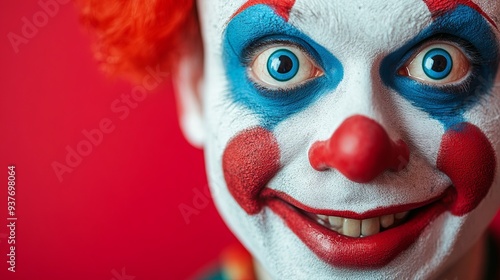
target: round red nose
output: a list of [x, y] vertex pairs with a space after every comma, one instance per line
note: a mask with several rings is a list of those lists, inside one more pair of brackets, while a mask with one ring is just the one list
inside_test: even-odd
[[405, 168], [409, 161], [409, 150], [404, 140], [392, 141], [383, 127], [372, 119], [359, 115], [355, 115], [345, 120], [328, 140], [324, 141], [319, 141], [313, 144], [309, 151], [309, 158], [311, 166], [318, 171], [322, 171], [332, 168], [336, 169], [352, 181], [360, 183], [366, 183], [371, 181], [386, 170], [399, 171]]

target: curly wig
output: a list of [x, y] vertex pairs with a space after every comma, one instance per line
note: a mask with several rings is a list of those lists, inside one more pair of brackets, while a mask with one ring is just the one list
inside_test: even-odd
[[133, 0], [78, 0], [77, 4], [81, 10], [81, 21], [96, 34], [95, 54], [105, 71], [113, 75], [124, 75], [132, 79], [139, 78], [145, 73], [146, 67], [159, 65], [170, 72], [175, 71], [179, 58], [187, 52], [198, 51], [202, 50], [197, 14], [194, 0], [147, 0], [143, 1]]

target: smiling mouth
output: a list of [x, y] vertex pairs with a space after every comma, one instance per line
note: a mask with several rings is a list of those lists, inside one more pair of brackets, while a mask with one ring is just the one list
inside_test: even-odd
[[405, 222], [406, 219], [409, 215], [409, 211], [386, 215], [360, 220], [356, 219], [352, 219], [336, 216], [321, 215], [303, 211], [303, 213], [324, 227], [342, 235], [355, 238], [371, 236], [400, 225]]
[[284, 221], [287, 226], [313, 253], [326, 262], [334, 266], [356, 268], [375, 268], [385, 266], [414, 243], [429, 224], [447, 209], [447, 203], [455, 193], [453, 187], [449, 187], [443, 194], [424, 202], [377, 209], [360, 214], [348, 211], [320, 210], [311, 208], [297, 201], [286, 194], [267, 188], [261, 194], [262, 204], [267, 206]]

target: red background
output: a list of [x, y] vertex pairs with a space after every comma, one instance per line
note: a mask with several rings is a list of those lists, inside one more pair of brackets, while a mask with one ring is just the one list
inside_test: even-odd
[[[57, 13], [40, 26], [34, 36], [18, 46], [17, 54], [8, 37], [11, 32], [22, 37], [23, 17], [33, 23], [33, 16], [42, 11], [37, 0], [5, 1], [0, 3], [0, 235], [0, 279], [87, 279], [123, 280], [115, 275], [135, 276], [135, 280], [146, 279], [186, 279], [213, 262], [224, 247], [236, 241], [220, 219], [211, 201], [189, 217], [187, 224], [179, 209], [180, 205], [196, 208], [196, 191], [204, 192], [207, 187], [201, 151], [193, 148], [184, 140], [179, 129], [171, 86], [166, 84], [155, 90], [122, 120], [111, 109], [111, 104], [123, 94], [130, 95], [133, 86], [124, 81], [110, 80], [101, 73], [91, 54], [89, 37], [79, 25], [76, 11], [72, 3], [61, 5]], [[102, 141], [69, 173], [64, 173], [60, 183], [51, 165], [55, 162], [65, 164], [68, 146], [73, 149], [86, 138], [81, 131], [96, 129], [103, 118], [109, 118], [115, 127], [115, 131], [104, 135]], [[9, 164], [16, 164], [16, 217], [16, 273], [7, 272], [7, 168]], [[496, 228], [500, 235], [500, 218]]]
[[[90, 38], [80, 26], [76, 10], [72, 3], [61, 4], [58, 12], [39, 28], [34, 36], [18, 46], [18, 54], [8, 38], [10, 31], [22, 37], [23, 16], [33, 23], [33, 15], [42, 10], [37, 0], [23, 1], [3, 1], [0, 5], [0, 142], [0, 279], [116, 279], [114, 272], [121, 276], [124, 267], [125, 274], [140, 279], [186, 279], [216, 259], [222, 248], [236, 241], [217, 214], [212, 202], [202, 207], [186, 223], [178, 207], [183, 204], [194, 208], [195, 190], [204, 191], [207, 187], [201, 150], [191, 147], [184, 139], [179, 129], [171, 86], [166, 84], [153, 91], [123, 120], [111, 108], [111, 104], [123, 94], [129, 95], [133, 86], [124, 81], [110, 80], [100, 72], [90, 50]], [[54, 161], [65, 164], [68, 146], [76, 150], [78, 144], [86, 139], [81, 131], [96, 129], [103, 118], [109, 118], [116, 128], [113, 132], [104, 135], [102, 141], [69, 173], [64, 173], [60, 183], [52, 167]], [[7, 272], [7, 168], [8, 164], [16, 164], [16, 199], [16, 273]]]

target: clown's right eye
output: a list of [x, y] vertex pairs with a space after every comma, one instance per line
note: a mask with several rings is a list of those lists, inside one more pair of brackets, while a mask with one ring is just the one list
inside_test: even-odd
[[314, 78], [322, 75], [324, 73], [314, 63], [300, 48], [293, 46], [274, 46], [266, 49], [256, 56], [250, 65], [249, 77], [259, 86], [273, 90], [284, 90], [291, 89], [304, 83]]

